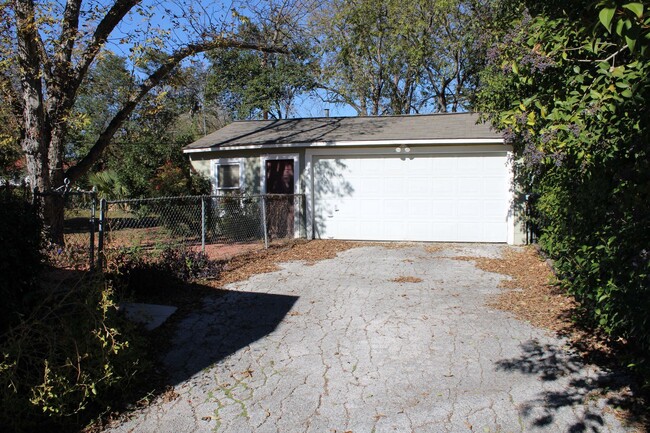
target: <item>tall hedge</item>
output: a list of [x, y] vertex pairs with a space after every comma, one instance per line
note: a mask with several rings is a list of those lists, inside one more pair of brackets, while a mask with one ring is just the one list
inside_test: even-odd
[[630, 361], [647, 371], [650, 358], [650, 21], [649, 2], [593, 1], [532, 2], [503, 2], [524, 11], [516, 20], [508, 23], [509, 31], [497, 38], [489, 53], [490, 63], [483, 75], [479, 107], [514, 147], [516, 176], [520, 188], [537, 198], [534, 213], [542, 246], [555, 260], [562, 281], [579, 302], [587, 317], [613, 337], [625, 339], [638, 349], [638, 359]]

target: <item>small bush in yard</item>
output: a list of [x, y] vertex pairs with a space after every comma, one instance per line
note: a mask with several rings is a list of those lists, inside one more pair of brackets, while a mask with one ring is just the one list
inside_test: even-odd
[[165, 248], [162, 253], [159, 264], [161, 268], [183, 282], [187, 282], [203, 278], [214, 277], [218, 275], [219, 271], [219, 266], [214, 262], [210, 261], [208, 256], [205, 253], [191, 250], [186, 248]]
[[124, 295], [134, 297], [138, 300], [146, 300], [163, 296], [177, 290], [179, 286], [194, 280], [217, 277], [221, 269], [221, 264], [210, 260], [206, 254], [181, 246], [165, 248], [157, 254], [144, 251], [139, 248], [124, 248], [107, 253], [107, 276]]
[[146, 369], [142, 362], [142, 346], [133, 331], [134, 327], [119, 317], [114, 303], [112, 290], [100, 276], [91, 276], [81, 280], [76, 286], [46, 297], [24, 318], [1, 337], [2, 358], [0, 362], [0, 431], [67, 431], [84, 423], [94, 416], [123, 401], [137, 372]]

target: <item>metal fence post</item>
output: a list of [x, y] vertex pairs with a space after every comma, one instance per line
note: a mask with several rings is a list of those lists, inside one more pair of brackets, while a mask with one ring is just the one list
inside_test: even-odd
[[94, 249], [95, 245], [95, 219], [96, 215], [97, 195], [97, 190], [94, 186], [91, 195], [91, 204], [90, 227], [90, 238], [89, 261], [89, 265], [91, 270], [93, 270], [95, 265]]
[[97, 261], [97, 268], [102, 271], [103, 267], [104, 243], [105, 227], [106, 207], [106, 199], [102, 198], [100, 201], [100, 208], [98, 230], [98, 238]]
[[266, 196], [262, 194], [261, 198], [261, 202], [262, 224], [262, 228], [264, 236], [265, 249], [266, 248], [267, 250], [269, 245], [268, 236], [267, 225], [266, 204]]
[[206, 207], [205, 198], [203, 195], [201, 198], [201, 238], [202, 252], [205, 253], [206, 228]]

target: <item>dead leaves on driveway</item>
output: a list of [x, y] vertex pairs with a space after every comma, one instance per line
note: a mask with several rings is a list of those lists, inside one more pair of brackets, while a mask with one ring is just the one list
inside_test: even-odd
[[533, 246], [516, 249], [506, 249], [501, 258], [470, 257], [456, 257], [457, 260], [471, 261], [475, 262], [477, 267], [485, 271], [506, 275], [510, 277], [501, 281], [500, 286], [511, 290], [504, 291], [489, 301], [488, 305], [494, 308], [512, 313], [518, 318], [529, 322], [533, 325], [556, 332], [565, 333], [573, 326], [571, 316], [576, 306], [575, 301], [562, 290], [555, 282], [555, 278], [550, 267]]
[[279, 263], [294, 261], [303, 261], [307, 265], [312, 265], [321, 260], [335, 258], [338, 253], [367, 244], [356, 242], [329, 240], [315, 240], [309, 241], [299, 240], [294, 242], [277, 246], [273, 246], [266, 250], [258, 251], [238, 256], [225, 262], [219, 279], [207, 282], [210, 286], [220, 288], [231, 283], [246, 280], [254, 275], [273, 272], [280, 270]]

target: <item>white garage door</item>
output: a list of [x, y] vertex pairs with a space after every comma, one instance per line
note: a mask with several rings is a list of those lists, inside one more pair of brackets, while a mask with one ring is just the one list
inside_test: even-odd
[[421, 241], [507, 242], [510, 188], [505, 152], [494, 154], [453, 155], [344, 157], [314, 156], [314, 228], [316, 237], [339, 239]]

